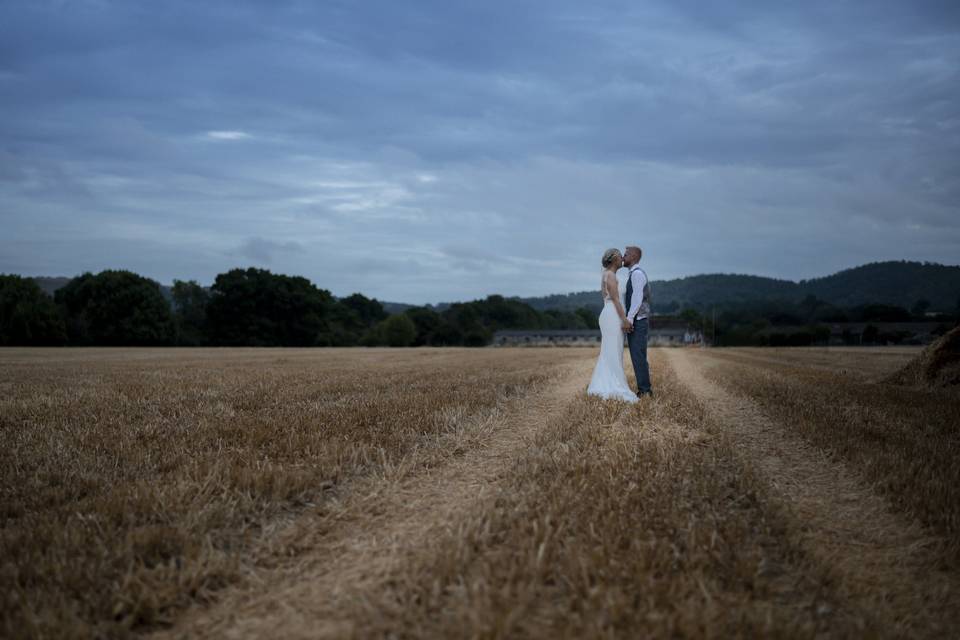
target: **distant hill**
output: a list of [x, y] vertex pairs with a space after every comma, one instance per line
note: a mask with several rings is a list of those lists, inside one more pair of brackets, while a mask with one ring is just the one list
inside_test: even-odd
[[43, 291], [52, 297], [55, 291], [66, 285], [72, 278], [66, 277], [33, 277], [33, 279]]
[[921, 298], [929, 301], [933, 310], [953, 310], [960, 304], [960, 266], [948, 266], [940, 264], [900, 261], [873, 263], [842, 271], [832, 275], [799, 282], [801, 289], [829, 302], [841, 306], [852, 306], [866, 303], [897, 304], [908, 308]]
[[[793, 303], [810, 294], [843, 308], [872, 303], [894, 305], [910, 308], [920, 299], [928, 300], [933, 310], [954, 310], [960, 302], [960, 266], [948, 266], [932, 263], [892, 261], [873, 263], [841, 271], [829, 276], [797, 282], [749, 275], [723, 274], [699, 275], [670, 280], [653, 280], [651, 286], [655, 308], [688, 307], [702, 308], [748, 302], [785, 300]], [[556, 309], [569, 310], [584, 307], [599, 309], [602, 305], [597, 290], [574, 293], [520, 299], [538, 310]]]
[[408, 309], [412, 308], [417, 305], [414, 305], [403, 303], [380, 301], [384, 309], [387, 313], [392, 315], [395, 314], [402, 313]]

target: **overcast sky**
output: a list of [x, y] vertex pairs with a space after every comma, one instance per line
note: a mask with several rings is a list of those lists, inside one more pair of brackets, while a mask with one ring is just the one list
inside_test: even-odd
[[954, 0], [756, 2], [411, 1], [280, 1], [0, 0], [0, 272], [55, 276], [122, 267], [159, 280], [194, 279], [206, 284], [227, 268], [253, 266], [304, 276], [339, 296], [357, 291], [386, 300], [420, 303], [474, 298], [488, 294], [537, 295], [595, 288], [606, 247], [640, 244], [649, 276], [658, 279], [712, 272], [749, 273], [794, 279], [813, 277], [870, 261], [905, 258], [958, 264], [960, 251], [960, 4]]

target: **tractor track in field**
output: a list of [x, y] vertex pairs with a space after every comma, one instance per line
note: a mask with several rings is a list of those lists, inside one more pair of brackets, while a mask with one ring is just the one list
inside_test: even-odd
[[353, 621], [338, 616], [338, 604], [367, 590], [374, 590], [402, 570], [405, 559], [430, 544], [430, 539], [456, 521], [465, 511], [481, 506], [495, 495], [498, 479], [513, 463], [522, 447], [563, 410], [585, 387], [594, 361], [588, 358], [569, 366], [557, 383], [523, 401], [518, 407], [493, 417], [485, 426], [487, 442], [438, 467], [403, 477], [394, 483], [374, 478], [353, 488], [340, 509], [320, 520], [305, 515], [278, 535], [296, 539], [296, 559], [273, 569], [259, 571], [241, 586], [226, 589], [209, 607], [198, 606], [181, 614], [172, 627], [152, 634], [157, 638], [238, 637], [342, 637], [352, 635]]
[[729, 392], [703, 375], [705, 369], [723, 364], [708, 352], [676, 349], [664, 351], [681, 381], [708, 410], [715, 428], [733, 443], [748, 465], [757, 471], [802, 526], [799, 535], [802, 547], [836, 579], [838, 595], [879, 621], [894, 635], [904, 637], [949, 637], [960, 625], [960, 581], [956, 575], [938, 570], [937, 539], [914, 522], [891, 509], [890, 504], [848, 468], [766, 416], [751, 399]]

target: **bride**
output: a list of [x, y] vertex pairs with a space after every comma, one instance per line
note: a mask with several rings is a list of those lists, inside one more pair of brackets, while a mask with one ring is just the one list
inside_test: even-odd
[[602, 261], [603, 268], [601, 284], [604, 306], [599, 318], [599, 325], [601, 332], [601, 349], [587, 393], [605, 398], [614, 398], [633, 403], [639, 399], [628, 385], [623, 364], [624, 342], [624, 332], [629, 326], [624, 308], [624, 302], [616, 275], [617, 270], [623, 266], [623, 257], [618, 249], [609, 249], [603, 254]]

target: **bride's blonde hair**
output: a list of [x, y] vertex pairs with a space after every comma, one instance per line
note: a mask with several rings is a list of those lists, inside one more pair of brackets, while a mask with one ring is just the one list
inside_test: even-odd
[[604, 252], [602, 259], [602, 267], [607, 268], [612, 264], [614, 257], [620, 255], [620, 251], [615, 248], [610, 248]]

